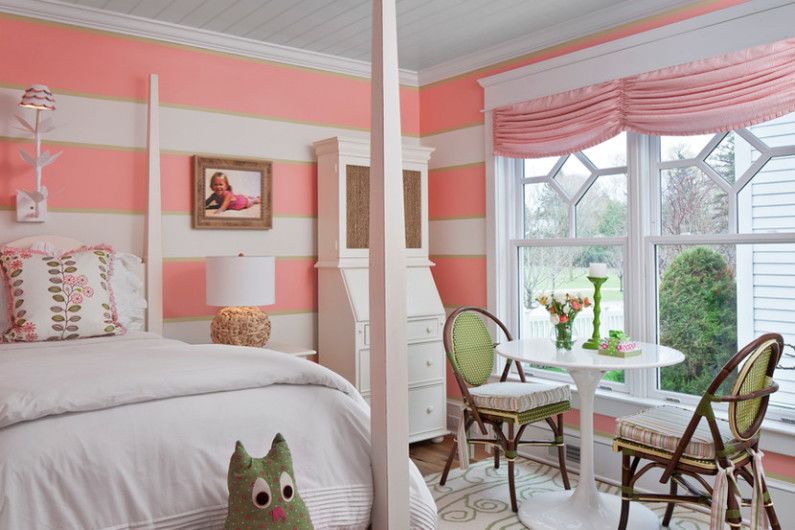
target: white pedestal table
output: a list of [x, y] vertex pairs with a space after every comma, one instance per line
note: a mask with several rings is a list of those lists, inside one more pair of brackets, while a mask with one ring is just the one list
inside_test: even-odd
[[[531, 530], [616, 530], [619, 521], [621, 500], [618, 496], [598, 492], [594, 474], [593, 413], [595, 390], [606, 371], [661, 367], [673, 365], [684, 361], [684, 355], [678, 350], [652, 343], [639, 343], [642, 355], [624, 358], [601, 355], [596, 351], [582, 348], [582, 341], [577, 341], [570, 351], [558, 351], [552, 339], [531, 338], [511, 341], [500, 344], [496, 347], [497, 353], [506, 358], [542, 366], [563, 368], [572, 376], [579, 395], [580, 425], [580, 471], [578, 484], [574, 491], [551, 492], [535, 495], [521, 504], [518, 515], [521, 522]], [[660, 528], [660, 522], [655, 514], [636, 502], [630, 511], [628, 528], [640, 530], [655, 530]]]

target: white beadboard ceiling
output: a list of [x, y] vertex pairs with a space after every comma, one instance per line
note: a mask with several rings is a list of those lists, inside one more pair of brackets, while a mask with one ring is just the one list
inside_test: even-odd
[[[462, 67], [487, 64], [531, 51], [540, 44], [551, 45], [694, 2], [678, 0], [397, 0], [400, 67], [404, 69], [419, 72], [452, 62], [460, 63]], [[70, 4], [123, 15], [118, 22], [134, 17], [225, 34], [261, 42], [362, 61], [369, 61], [371, 0], [43, 0], [36, 4]]]

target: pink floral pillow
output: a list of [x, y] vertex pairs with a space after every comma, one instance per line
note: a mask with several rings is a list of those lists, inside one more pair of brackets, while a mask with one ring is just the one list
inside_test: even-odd
[[2, 331], [4, 340], [14, 342], [28, 342], [50, 340], [63, 340], [124, 333], [124, 329], [118, 322], [111, 288], [112, 262], [112, 251], [109, 247], [95, 246], [76, 249], [58, 255], [26, 249], [5, 248], [0, 251], [0, 266], [6, 288], [10, 328]]

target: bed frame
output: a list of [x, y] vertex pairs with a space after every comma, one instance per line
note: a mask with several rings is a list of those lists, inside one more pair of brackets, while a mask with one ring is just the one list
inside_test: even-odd
[[[160, 168], [159, 127], [158, 79], [157, 74], [150, 74], [150, 80], [148, 106], [148, 122], [147, 143], [148, 165], [148, 204], [145, 219], [145, 235], [143, 265], [140, 273], [143, 277], [147, 302], [146, 323], [146, 330], [162, 335], [163, 325], [162, 264], [163, 260], [162, 241], [162, 225]], [[55, 235], [44, 234], [36, 236], [30, 236], [3, 244], [19, 248], [26, 248], [39, 241], [48, 242], [60, 250], [68, 250], [80, 247], [87, 244], [76, 239]]]

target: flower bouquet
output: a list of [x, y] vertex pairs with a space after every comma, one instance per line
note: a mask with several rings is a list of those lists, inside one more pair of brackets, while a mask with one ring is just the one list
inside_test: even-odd
[[590, 300], [580, 294], [560, 293], [542, 293], [537, 299], [539, 304], [543, 305], [550, 314], [550, 318], [551, 322], [555, 328], [556, 336], [556, 347], [559, 349], [571, 350], [573, 344], [572, 329], [573, 320], [582, 309], [591, 305]]

